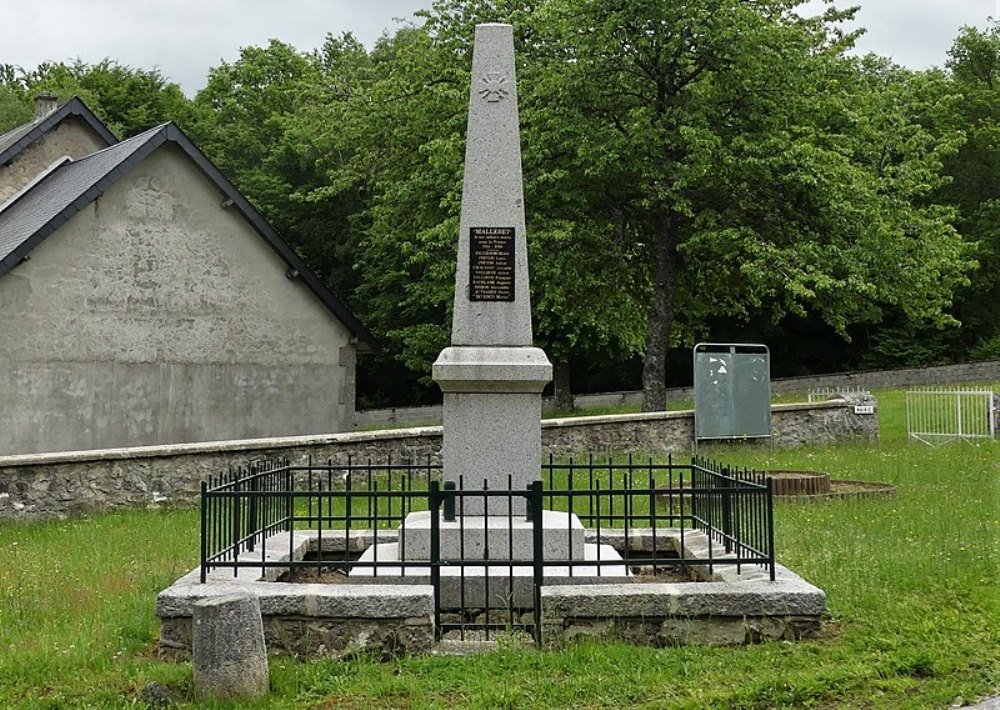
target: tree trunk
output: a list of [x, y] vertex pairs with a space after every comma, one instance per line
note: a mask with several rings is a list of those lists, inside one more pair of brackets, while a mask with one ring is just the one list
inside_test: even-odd
[[668, 214], [659, 219], [660, 232], [650, 246], [654, 269], [653, 298], [649, 314], [648, 329], [643, 368], [643, 397], [642, 412], [665, 410], [665, 363], [674, 317], [676, 285], [676, 252], [677, 240], [672, 219]]
[[574, 400], [571, 389], [571, 369], [568, 361], [556, 360], [553, 365], [554, 401], [554, 407], [557, 412], [570, 412], [575, 409]]

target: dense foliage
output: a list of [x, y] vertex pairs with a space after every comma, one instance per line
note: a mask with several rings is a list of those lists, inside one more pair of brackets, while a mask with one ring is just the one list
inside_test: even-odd
[[643, 0], [437, 0], [417, 27], [406, 26], [367, 49], [349, 35], [328, 38], [322, 47], [305, 53], [281, 42], [243, 49], [238, 60], [211, 68], [205, 88], [191, 101], [161, 74], [105, 62], [45, 64], [32, 71], [0, 65], [0, 131], [31, 118], [31, 95], [44, 88], [65, 99], [78, 94], [123, 137], [168, 119], [179, 122], [371, 328], [386, 350], [363, 366], [360, 404], [401, 403], [435, 397], [427, 381], [430, 363], [448, 340], [473, 27], [477, 21], [510, 21], [516, 28], [526, 198], [536, 338], [557, 365], [557, 394], [568, 394], [571, 367], [577, 381], [600, 387], [636, 386], [641, 375], [648, 409], [662, 406], [664, 385], [685, 377], [673, 364], [687, 361], [686, 349], [699, 339], [761, 341], [771, 344], [776, 374], [1000, 356], [1000, 234], [1000, 96], [1000, 28], [962, 29], [942, 70], [908, 71], [883, 58], [848, 56], [854, 37], [839, 28], [854, 12], [829, 9], [821, 16], [798, 16], [801, 0], [694, 0], [684, 3], [650, 3]]

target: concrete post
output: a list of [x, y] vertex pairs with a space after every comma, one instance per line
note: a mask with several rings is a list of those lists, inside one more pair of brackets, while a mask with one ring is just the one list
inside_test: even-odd
[[194, 604], [192, 638], [195, 692], [198, 698], [214, 698], [221, 699], [259, 696], [267, 693], [269, 685], [269, 672], [259, 600], [255, 596], [233, 595], [202, 600]]

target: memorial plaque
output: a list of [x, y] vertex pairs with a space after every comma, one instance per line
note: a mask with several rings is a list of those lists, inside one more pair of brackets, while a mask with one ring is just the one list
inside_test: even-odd
[[511, 302], [515, 300], [515, 261], [514, 257], [515, 231], [514, 227], [470, 227], [470, 269], [469, 300], [474, 301], [504, 301]]

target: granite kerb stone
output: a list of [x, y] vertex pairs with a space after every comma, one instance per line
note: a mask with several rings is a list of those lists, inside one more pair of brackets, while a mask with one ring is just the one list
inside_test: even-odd
[[294, 616], [316, 618], [395, 619], [430, 616], [434, 610], [433, 588], [428, 585], [399, 586], [395, 585], [336, 585], [271, 582], [212, 582], [187, 584], [179, 582], [158, 595], [155, 606], [157, 617], [164, 618], [191, 616], [196, 602], [222, 596], [245, 594], [256, 596], [260, 602], [262, 616]]
[[[320, 539], [316, 531], [295, 531], [289, 544], [288, 533], [278, 533], [268, 538], [262, 551], [244, 553], [238, 560], [242, 562], [265, 561], [270, 567], [238, 567], [235, 576], [232, 569], [215, 569], [208, 574], [205, 583], [200, 583], [200, 569], [193, 569], [158, 595], [155, 606], [156, 614], [161, 618], [191, 615], [195, 601], [230, 594], [251, 594], [259, 598], [263, 616], [338, 617], [380, 619], [424, 616], [433, 613], [433, 588], [427, 585], [400, 587], [385, 585], [337, 585], [288, 583], [275, 581], [287, 570], [280, 563], [301, 559], [309, 552], [316, 552], [322, 542], [322, 551], [342, 551], [371, 542], [375, 538], [370, 531], [355, 531], [350, 537], [336, 536]], [[391, 532], [386, 538], [396, 536]]]
[[658, 617], [699, 617], [820, 616], [826, 613], [826, 599], [823, 591], [801, 580], [798, 582], [774, 582], [652, 583], [637, 585], [595, 585], [547, 586], [542, 588], [542, 614], [545, 619], [570, 618]]

